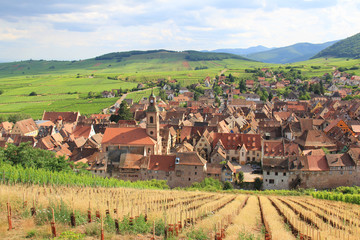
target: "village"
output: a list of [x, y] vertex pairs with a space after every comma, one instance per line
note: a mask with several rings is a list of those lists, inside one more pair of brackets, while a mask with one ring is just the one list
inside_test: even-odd
[[[304, 188], [327, 189], [343, 186], [360, 185], [360, 146], [359, 142], [360, 126], [360, 100], [352, 98], [352, 86], [360, 86], [360, 77], [336, 70], [332, 73], [306, 81], [299, 79], [288, 80], [280, 74], [265, 68], [259, 71], [261, 76], [241, 82], [239, 86], [231, 80], [232, 76], [223, 74], [214, 78], [207, 77], [200, 82], [186, 87], [177, 85], [177, 80], [158, 79], [157, 85], [161, 90], [161, 98], [153, 93], [137, 102], [123, 97], [102, 113], [86, 117], [77, 112], [44, 112], [41, 120], [25, 119], [15, 123], [5, 122], [0, 123], [0, 147], [28, 142], [34, 147], [55, 152], [57, 156], [64, 156], [68, 161], [83, 165], [95, 175], [133, 181], [157, 179], [167, 181], [170, 188], [187, 187], [208, 177], [235, 184], [241, 171], [244, 175], [244, 181], [250, 186], [257, 180], [262, 179], [262, 189], [291, 189]], [[110, 121], [124, 106], [132, 114], [131, 119]], [[306, 87], [307, 91], [296, 88], [280, 97], [277, 90], [294, 85]], [[111, 90], [102, 93], [103, 97], [116, 97]], [[145, 85], [139, 84], [137, 89], [142, 89]]]

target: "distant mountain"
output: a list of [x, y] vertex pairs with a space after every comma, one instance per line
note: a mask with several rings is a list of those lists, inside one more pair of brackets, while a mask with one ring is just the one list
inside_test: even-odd
[[281, 64], [290, 63], [308, 60], [309, 59], [322, 50], [332, 45], [338, 41], [332, 41], [321, 44], [303, 43], [299, 43], [292, 45], [284, 47], [276, 48], [269, 50], [246, 55], [247, 58], [267, 63], [279, 63]]
[[210, 52], [223, 53], [227, 53], [239, 55], [243, 55], [243, 56], [254, 53], [265, 51], [273, 49], [274, 48], [268, 48], [264, 46], [260, 45], [258, 45], [258, 46], [246, 48], [242, 48], [224, 49], [219, 49], [208, 51], [202, 51], [205, 52]]
[[331, 46], [328, 47], [324, 49], [318, 53], [314, 56], [312, 58], [326, 57], [347, 58], [360, 58], [360, 33], [357, 34], [337, 42]]

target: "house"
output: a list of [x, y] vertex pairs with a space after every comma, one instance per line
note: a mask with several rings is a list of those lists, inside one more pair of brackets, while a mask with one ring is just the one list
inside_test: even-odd
[[287, 158], [265, 158], [263, 161], [263, 188], [266, 189], [288, 189], [289, 187], [289, 176], [290, 174], [288, 170], [288, 162]]
[[206, 176], [206, 160], [201, 157], [197, 152], [181, 152], [183, 153], [177, 152], [175, 160], [175, 176], [167, 181], [170, 187], [186, 187], [190, 186], [195, 182], [201, 182]]
[[16, 122], [11, 132], [11, 134], [17, 134], [23, 136], [34, 136], [34, 137], [38, 135], [38, 128], [35, 122], [32, 118], [28, 118], [30, 119], [27, 119]]
[[3, 134], [7, 134], [11, 133], [11, 131], [14, 125], [13, 123], [6, 121], [1, 123], [0, 124], [0, 135]]
[[74, 129], [72, 133], [75, 139], [82, 137], [85, 137], [83, 138], [87, 139], [91, 137], [96, 134], [94, 130], [94, 128], [92, 124], [90, 125], [82, 125], [78, 124]]
[[185, 92], [189, 92], [189, 90], [185, 87], [181, 87], [179, 91], [179, 94], [184, 94]]
[[111, 91], [103, 91], [102, 93], [102, 97], [105, 98], [111, 98], [115, 97], [115, 94]]
[[246, 80], [245, 84], [246, 86], [246, 88], [253, 89], [254, 87], [254, 80]]

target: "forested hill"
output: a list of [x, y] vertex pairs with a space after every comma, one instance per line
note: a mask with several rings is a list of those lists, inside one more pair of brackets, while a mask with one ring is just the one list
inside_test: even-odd
[[228, 59], [237, 59], [253, 61], [234, 54], [224, 53], [206, 52], [202, 52], [190, 50], [177, 52], [179, 51], [159, 50], [150, 50], [148, 51], [136, 51], [120, 52], [116, 52], [110, 53], [96, 57], [95, 60], [111, 60], [122, 61], [128, 58], [133, 57], [146, 59], [161, 58], [159, 59], [173, 58], [177, 58], [186, 60], [191, 61], [208, 61]]
[[325, 49], [324, 49], [314, 56], [312, 58], [328, 57], [343, 58], [353, 58], [357, 59], [360, 58], [360, 33], [340, 41]]

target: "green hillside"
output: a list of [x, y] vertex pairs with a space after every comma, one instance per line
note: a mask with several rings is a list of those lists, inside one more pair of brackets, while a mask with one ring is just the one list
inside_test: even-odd
[[335, 43], [336, 41], [328, 42], [321, 44], [299, 43], [285, 47], [277, 48], [266, 51], [256, 53], [247, 55], [247, 57], [254, 60], [263, 62], [268, 63], [280, 63], [282, 64], [287, 63], [291, 63], [308, 60], [318, 52]]
[[360, 58], [360, 33], [340, 41], [325, 49], [319, 52], [319, 53], [312, 57], [313, 58], [325, 57], [346, 58], [353, 58], [357, 59]]
[[[99, 113], [104, 108], [111, 106], [118, 98], [88, 98], [88, 93], [93, 92], [97, 94], [105, 90], [110, 91], [114, 89], [130, 90], [134, 88], [141, 82], [146, 86], [152, 82], [156, 82], [159, 78], [168, 79], [176, 79], [178, 83], [184, 86], [201, 81], [207, 76], [214, 77], [226, 68], [243, 66], [243, 68], [263, 66], [262, 63], [247, 60], [237, 55], [216, 53], [204, 53], [193, 51], [178, 52], [162, 50], [136, 51], [106, 54], [95, 58], [78, 61], [57, 61], [31, 60], [9, 63], [0, 63], [0, 89], [2, 93], [0, 97], [0, 117], [6, 117], [12, 114], [25, 113], [36, 119], [40, 118], [44, 110], [49, 111], [79, 111], [83, 114]], [[136, 94], [133, 98], [140, 99], [142, 95]], [[33, 91], [37, 96], [29, 96]], [[144, 96], [149, 93], [143, 92]]]

